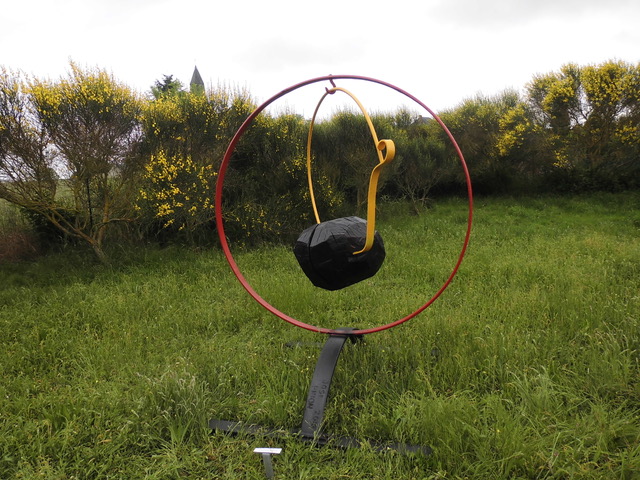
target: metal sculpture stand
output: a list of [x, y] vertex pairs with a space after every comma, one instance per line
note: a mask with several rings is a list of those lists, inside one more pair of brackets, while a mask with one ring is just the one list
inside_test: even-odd
[[[341, 448], [350, 448], [363, 446], [361, 441], [351, 437], [334, 437], [323, 435], [321, 431], [323, 418], [331, 384], [338, 359], [345, 343], [348, 339], [355, 343], [364, 337], [353, 333], [354, 329], [344, 328], [330, 334], [318, 358], [308, 393], [301, 429], [289, 433], [305, 441], [310, 441], [317, 445], [334, 445]], [[214, 431], [219, 431], [234, 434], [246, 434], [270, 437], [283, 435], [283, 430], [270, 429], [255, 425], [246, 425], [240, 422], [211, 419], [208, 426]], [[421, 453], [426, 456], [432, 454], [432, 449], [427, 446], [410, 445], [406, 444], [367, 442], [376, 451], [394, 450], [403, 453]]]

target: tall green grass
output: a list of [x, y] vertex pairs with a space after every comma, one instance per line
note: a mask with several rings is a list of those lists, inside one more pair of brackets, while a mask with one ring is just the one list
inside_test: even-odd
[[[90, 254], [53, 254], [31, 263], [0, 264], [0, 479], [141, 478], [265, 478], [259, 455], [251, 453], [254, 447], [271, 445], [285, 448], [273, 461], [277, 479], [429, 479], [444, 478], [635, 479], [640, 471], [640, 198], [636, 193], [563, 198], [477, 199], [472, 243], [458, 275], [439, 300], [418, 317], [394, 329], [366, 337], [366, 342], [345, 347], [337, 368], [325, 417], [324, 432], [374, 441], [393, 441], [432, 446], [434, 453], [429, 457], [374, 452], [371, 448], [344, 450], [311, 447], [292, 438], [270, 439], [212, 434], [207, 429], [208, 418], [246, 421], [289, 430], [300, 427], [307, 389], [324, 336], [290, 326], [262, 309], [239, 285], [220, 252], [173, 248], [115, 252], [112, 266], [97, 265]], [[324, 292], [312, 287], [302, 275], [288, 247], [271, 247], [248, 252], [234, 247], [235, 257], [246, 277], [268, 302], [298, 319], [320, 326], [363, 328], [388, 323], [414, 310], [432, 296], [449, 274], [461, 246], [466, 212], [464, 201], [442, 201], [417, 218], [402, 204], [381, 205], [379, 227], [388, 251], [384, 266], [375, 277], [339, 292]]]

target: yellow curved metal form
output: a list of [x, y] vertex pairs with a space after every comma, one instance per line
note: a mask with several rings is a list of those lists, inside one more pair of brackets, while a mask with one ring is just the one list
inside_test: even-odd
[[322, 103], [326, 97], [340, 91], [345, 93], [351, 97], [359, 107], [365, 118], [372, 136], [378, 157], [378, 163], [373, 169], [370, 177], [367, 202], [367, 228], [365, 244], [362, 249], [353, 253], [355, 255], [369, 251], [373, 245], [375, 230], [376, 200], [377, 189], [379, 177], [382, 167], [392, 161], [395, 155], [395, 145], [393, 141], [389, 139], [385, 139], [379, 140], [373, 124], [370, 117], [362, 104], [353, 93], [343, 88], [334, 86], [332, 89], [326, 89], [326, 93], [322, 96], [315, 109], [310, 125], [307, 142], [307, 170], [310, 195], [315, 216], [317, 223], [321, 223], [314, 195], [311, 168], [311, 147], [313, 128], [317, 114]]

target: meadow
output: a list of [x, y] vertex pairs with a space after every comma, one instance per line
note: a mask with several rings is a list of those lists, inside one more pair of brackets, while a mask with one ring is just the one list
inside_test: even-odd
[[[419, 316], [395, 328], [367, 336], [364, 342], [345, 346], [336, 370], [322, 431], [331, 435], [356, 437], [366, 444], [357, 450], [314, 446], [287, 435], [273, 439], [212, 433], [207, 426], [209, 418], [244, 421], [289, 431], [300, 427], [308, 385], [325, 336], [289, 325], [260, 307], [240, 286], [219, 249], [113, 247], [111, 265], [98, 264], [90, 252], [69, 250], [28, 261], [0, 264], [0, 479], [261, 479], [266, 477], [256, 447], [282, 447], [282, 454], [274, 458], [275, 479], [640, 479], [640, 197], [638, 193], [531, 198], [477, 198], [471, 244], [460, 271], [444, 294]], [[384, 239], [388, 257], [377, 276], [336, 293], [315, 289], [301, 272], [288, 246], [265, 246], [259, 249], [234, 248], [235, 260], [256, 290], [277, 308], [305, 322], [326, 327], [371, 327], [391, 322], [415, 310], [433, 295], [450, 273], [463, 240], [466, 216], [464, 200], [439, 200], [417, 217], [403, 203], [379, 203], [378, 228]], [[401, 442], [432, 447], [431, 456], [375, 451], [366, 441]]]

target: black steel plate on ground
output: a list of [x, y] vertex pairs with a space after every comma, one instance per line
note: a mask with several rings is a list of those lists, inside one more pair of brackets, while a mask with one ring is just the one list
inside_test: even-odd
[[301, 429], [297, 431], [289, 431], [268, 428], [256, 425], [246, 425], [240, 422], [211, 419], [208, 426], [214, 431], [219, 431], [232, 434], [246, 434], [255, 436], [274, 437], [292, 436], [319, 445], [329, 445], [341, 448], [359, 448], [366, 444], [377, 451], [393, 450], [403, 453], [420, 453], [426, 456], [430, 455], [432, 451], [431, 447], [396, 443], [363, 442], [351, 437], [334, 437], [321, 434], [321, 426], [333, 376], [338, 359], [345, 342], [349, 338], [354, 343], [363, 337], [351, 333], [354, 329], [340, 329], [337, 333], [331, 334], [324, 345], [317, 362], [308, 393]]

